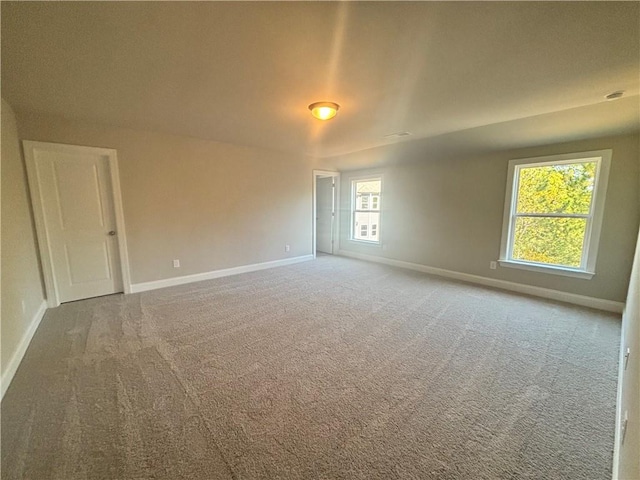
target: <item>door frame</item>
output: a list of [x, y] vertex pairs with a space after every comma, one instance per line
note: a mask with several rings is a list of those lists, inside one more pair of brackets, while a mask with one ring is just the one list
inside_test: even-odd
[[317, 227], [316, 223], [317, 213], [317, 196], [316, 192], [317, 188], [317, 179], [324, 177], [334, 177], [336, 186], [334, 194], [334, 213], [332, 239], [332, 251], [334, 255], [339, 251], [339, 246], [340, 214], [340, 173], [335, 171], [317, 170], [313, 170], [313, 180], [312, 229], [312, 253], [314, 258], [316, 258], [316, 241], [317, 237], [316, 233]]
[[53, 272], [51, 248], [45, 221], [43, 200], [38, 182], [35, 155], [36, 150], [45, 150], [51, 152], [90, 154], [108, 157], [108, 163], [112, 197], [116, 223], [122, 283], [125, 294], [131, 293], [131, 283], [121, 191], [117, 158], [117, 151], [113, 149], [24, 140], [22, 141], [36, 230], [45, 286], [48, 308], [60, 306], [59, 291]]

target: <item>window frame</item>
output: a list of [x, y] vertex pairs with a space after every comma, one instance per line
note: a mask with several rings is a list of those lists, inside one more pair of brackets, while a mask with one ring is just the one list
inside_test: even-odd
[[[595, 271], [606, 197], [612, 150], [601, 150], [510, 160], [508, 168], [499, 262], [501, 266], [587, 279], [593, 278]], [[573, 267], [518, 260], [512, 258], [513, 243], [513, 234], [517, 213], [517, 194], [519, 183], [519, 173], [522, 168], [577, 163], [596, 160], [596, 168], [595, 179], [590, 211], [588, 215], [578, 214], [557, 215], [551, 214], [540, 216], [545, 217], [559, 216], [565, 218], [587, 218], [585, 236], [580, 267]]]
[[[380, 229], [380, 225], [382, 224], [382, 210], [381, 208], [384, 184], [383, 175], [379, 173], [374, 173], [364, 176], [349, 177], [351, 186], [350, 219], [350, 226], [349, 241], [367, 245], [380, 247], [382, 244]], [[378, 204], [376, 209], [370, 208], [365, 211], [370, 212], [378, 213], [377, 229], [378, 233], [376, 240], [370, 239], [362, 239], [356, 238], [354, 234], [355, 218], [357, 212], [362, 212], [363, 210], [357, 208], [357, 197], [356, 184], [360, 182], [365, 182], [367, 181], [380, 181], [380, 192], [378, 195]], [[368, 230], [368, 237], [369, 235], [369, 228]]]

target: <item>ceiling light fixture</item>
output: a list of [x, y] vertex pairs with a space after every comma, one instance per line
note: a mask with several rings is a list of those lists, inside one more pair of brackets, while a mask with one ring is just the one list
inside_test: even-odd
[[333, 102], [316, 102], [309, 105], [309, 109], [314, 117], [320, 120], [328, 120], [336, 116], [338, 109], [340, 108], [338, 104]]
[[623, 96], [624, 92], [625, 91], [621, 90], [609, 94], [605, 96], [606, 100], [615, 100], [620, 98]]

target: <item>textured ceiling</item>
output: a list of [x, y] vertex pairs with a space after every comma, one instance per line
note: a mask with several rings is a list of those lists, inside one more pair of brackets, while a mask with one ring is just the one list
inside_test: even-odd
[[[236, 3], [146, 2], [2, 2], [2, 95], [17, 110], [41, 112], [113, 126], [151, 130], [325, 157], [367, 149], [395, 141], [383, 137], [394, 132], [412, 132], [403, 142], [431, 138], [458, 140], [487, 147], [519, 146], [571, 139], [589, 134], [616, 133], [638, 129], [640, 61], [640, 5], [636, 2], [477, 2], [355, 2], [240, 2]], [[323, 100], [337, 101], [342, 107], [336, 119], [323, 123], [311, 118], [307, 104]], [[627, 90], [623, 100], [605, 103], [603, 97], [614, 90]], [[460, 138], [449, 133], [469, 131]]]

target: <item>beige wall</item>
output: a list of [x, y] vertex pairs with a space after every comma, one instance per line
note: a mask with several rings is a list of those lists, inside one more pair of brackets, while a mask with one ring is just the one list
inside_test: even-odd
[[34, 228], [27, 185], [25, 167], [21, 154], [15, 117], [9, 105], [2, 99], [1, 118], [2, 141], [1, 148], [1, 253], [0, 279], [1, 289], [1, 351], [2, 381], [11, 380], [6, 377], [9, 368], [18, 366], [10, 363], [29, 329], [36, 314], [44, 302], [44, 297]]
[[[381, 230], [383, 247], [362, 245], [349, 241], [349, 205], [350, 177], [364, 174], [366, 170], [343, 172], [341, 190], [341, 249], [370, 255], [374, 255], [461, 272], [620, 302], [625, 301], [640, 213], [638, 197], [639, 160], [639, 136], [630, 135], [581, 141], [557, 145], [474, 155], [464, 155], [439, 158], [434, 154], [426, 155], [419, 160], [375, 170], [384, 174]], [[602, 149], [613, 148], [613, 155], [596, 274], [591, 280], [587, 280], [507, 268], [489, 269], [489, 262], [499, 258], [508, 161], [512, 159]], [[337, 165], [361, 161], [362, 155], [369, 155], [373, 161], [392, 155], [397, 163], [405, 155], [416, 156], [415, 148], [408, 144], [406, 148], [396, 145], [335, 159]]]
[[628, 415], [628, 423], [624, 443], [620, 444], [620, 438], [615, 439], [619, 442], [616, 446], [618, 458], [614, 462], [618, 461], [617, 472], [614, 468], [614, 478], [625, 479], [635, 479], [640, 478], [640, 343], [640, 233], [639, 233], [625, 310], [623, 317], [622, 332], [621, 355], [625, 352], [627, 347], [630, 348], [631, 354], [626, 369], [622, 368], [620, 373], [621, 387], [622, 388], [618, 414], [624, 419], [625, 411]]
[[[303, 255], [311, 253], [312, 161], [308, 158], [272, 151], [237, 146], [181, 136], [88, 125], [45, 116], [17, 112], [21, 139], [113, 148], [117, 149], [132, 283], [138, 283]], [[180, 259], [181, 268], [173, 269], [172, 259]], [[285, 243], [291, 246], [290, 252], [285, 253]]]

